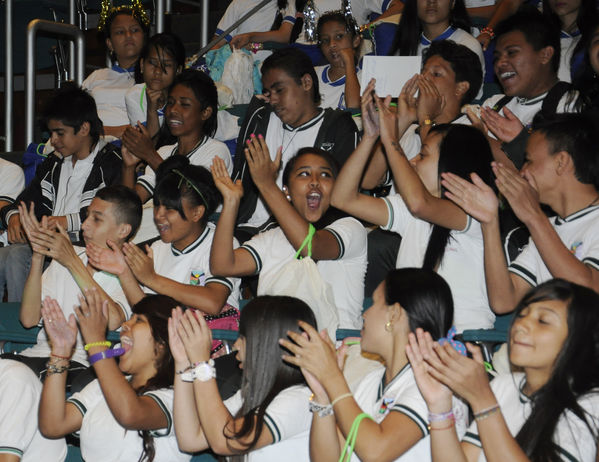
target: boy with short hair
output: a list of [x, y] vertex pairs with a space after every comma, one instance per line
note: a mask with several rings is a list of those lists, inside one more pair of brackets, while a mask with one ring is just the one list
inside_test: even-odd
[[[88, 290], [97, 290], [104, 301], [108, 301], [108, 329], [116, 329], [130, 316], [130, 308], [117, 277], [105, 272], [97, 270], [88, 263], [85, 248], [72, 245], [65, 230], [58, 224], [56, 230], [51, 227], [48, 218], [44, 217], [41, 223], [37, 221], [32, 206], [29, 210], [21, 203], [19, 210], [23, 227], [32, 246], [33, 254], [31, 269], [25, 285], [20, 315], [21, 323], [26, 327], [33, 327], [41, 321], [41, 302], [46, 297], [56, 299], [65, 312], [65, 317], [74, 312], [74, 307], [79, 305], [79, 297]], [[86, 244], [93, 243], [100, 247], [106, 248], [110, 245], [120, 247], [135, 234], [141, 220], [141, 202], [135, 192], [123, 186], [114, 186], [101, 189], [89, 205], [87, 218], [81, 226]], [[51, 352], [45, 331], [41, 330], [38, 335], [37, 344], [23, 351], [18, 355], [2, 355], [8, 359], [17, 359], [25, 363], [42, 378], [46, 371], [46, 364]], [[70, 364], [70, 371], [81, 371], [87, 367], [87, 356], [80, 336]], [[52, 257], [53, 261], [42, 274], [44, 257]], [[69, 374], [69, 383], [74, 380], [73, 374]]]
[[16, 199], [14, 203], [6, 206], [0, 210], [0, 216], [3, 226], [7, 229], [8, 239], [13, 245], [0, 250], [0, 265], [13, 265], [12, 276], [14, 280], [10, 285], [15, 293], [8, 295], [12, 300], [20, 301], [31, 258], [31, 251], [26, 242], [19, 215], [18, 204], [22, 202], [34, 204], [35, 215], [38, 220], [47, 215], [49, 224], [52, 228], [58, 223], [68, 232], [73, 242], [81, 241], [81, 225], [87, 217], [87, 208], [98, 190], [106, 186], [120, 183], [122, 159], [117, 149], [102, 139], [103, 131], [102, 123], [98, 116], [95, 101], [86, 91], [74, 86], [66, 86], [56, 92], [45, 109], [43, 118], [51, 135], [50, 142], [55, 149], [37, 169], [35, 178]]
[[[580, 114], [557, 114], [548, 119], [538, 115], [533, 124], [534, 131], [528, 140], [525, 163], [519, 175], [500, 163], [493, 164], [499, 191], [507, 200], [518, 218], [526, 225], [531, 235], [528, 245], [511, 264], [507, 265], [500, 236], [497, 198], [491, 188], [473, 174], [473, 184], [452, 174], [444, 174], [443, 184], [449, 192], [448, 197], [481, 223], [484, 242], [485, 274], [490, 305], [496, 313], [509, 313], [529, 289], [551, 278], [562, 278], [599, 291], [599, 159], [595, 153], [599, 142], [599, 127], [590, 117]], [[548, 219], [541, 208], [541, 204], [548, 205], [557, 214]]]

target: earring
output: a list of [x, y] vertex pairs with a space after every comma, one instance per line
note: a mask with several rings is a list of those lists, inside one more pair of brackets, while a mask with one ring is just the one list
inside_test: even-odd
[[385, 324], [385, 330], [388, 332], [392, 332], [392, 323], [391, 321], [387, 321]]

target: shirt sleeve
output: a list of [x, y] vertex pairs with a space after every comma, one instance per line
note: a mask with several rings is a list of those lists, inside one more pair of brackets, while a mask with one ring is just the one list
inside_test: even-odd
[[525, 280], [529, 284], [534, 287], [538, 285], [538, 265], [541, 257], [531, 237], [529, 239], [528, 244], [510, 265], [508, 268], [509, 272], [515, 274]]
[[401, 235], [405, 234], [406, 223], [413, 218], [403, 200], [399, 194], [394, 194], [381, 199], [386, 203], [388, 211], [388, 221], [386, 225], [381, 227], [382, 229], [395, 232]]
[[274, 230], [264, 232], [256, 235], [239, 247], [248, 251], [254, 260], [256, 267], [255, 275], [261, 272], [263, 267], [263, 263], [268, 256], [268, 249], [272, 247], [272, 240], [270, 238]]
[[310, 427], [312, 416], [310, 412], [308, 403], [311, 392], [307, 387], [301, 386], [293, 386], [280, 392], [267, 407], [264, 420], [266, 426], [273, 436], [273, 444], [307, 431]]
[[0, 167], [0, 201], [13, 202], [20, 193], [25, 188], [25, 180], [23, 170], [17, 165], [7, 161], [1, 160]]
[[414, 380], [412, 385], [403, 390], [401, 394], [394, 403], [390, 410], [402, 413], [411, 419], [418, 427], [421, 430], [423, 437], [429, 434], [428, 423], [428, 408]]
[[80, 392], [76, 392], [67, 399], [67, 402], [73, 404], [80, 412], [84, 417], [87, 411], [97, 405], [98, 402], [104, 398], [98, 379], [95, 379], [83, 388]]
[[283, 21], [284, 22], [288, 22], [292, 24], [295, 24], [296, 20], [296, 13], [295, 2], [291, 1], [288, 1], [287, 4], [286, 8], [282, 11]]
[[154, 437], [161, 437], [168, 436], [174, 433], [173, 418], [172, 414], [174, 393], [172, 389], [159, 389], [146, 392], [144, 395], [149, 397], [154, 400], [166, 417], [167, 422], [167, 426], [161, 429], [151, 430], [149, 433]]
[[138, 120], [142, 123], [146, 122], [147, 118], [147, 105], [145, 91], [145, 84], [137, 84], [127, 91], [125, 97], [125, 101], [128, 119], [132, 126], [137, 126]]
[[360, 256], [363, 252], [367, 244], [367, 232], [363, 225], [357, 220], [351, 217], [347, 217], [336, 221], [324, 229], [331, 233], [336, 238], [339, 248], [339, 254], [337, 260], [345, 258], [352, 258]]

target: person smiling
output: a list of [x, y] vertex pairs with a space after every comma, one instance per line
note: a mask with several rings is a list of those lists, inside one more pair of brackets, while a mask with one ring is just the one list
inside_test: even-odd
[[[592, 290], [561, 279], [553, 279], [530, 290], [516, 306], [508, 338], [510, 363], [519, 372], [500, 374], [490, 382], [479, 349], [468, 343], [472, 359], [458, 354], [448, 345], [441, 346], [421, 329], [411, 334], [407, 352], [419, 388], [427, 404], [431, 421], [431, 450], [433, 462], [452, 461], [470, 462], [503, 461], [548, 461], [567, 460], [585, 462], [596, 462], [599, 400], [598, 347], [599, 312], [594, 308], [599, 305], [599, 296]], [[474, 414], [474, 421], [461, 441], [452, 428], [452, 392], [458, 394], [469, 403]]]
[[[281, 149], [281, 166], [284, 167], [300, 148], [310, 146], [328, 151], [336, 160], [338, 164], [342, 165], [355, 147], [358, 139], [358, 130], [349, 113], [330, 109], [321, 110], [318, 80], [311, 62], [307, 55], [297, 49], [287, 48], [276, 51], [264, 61], [262, 68], [263, 93], [268, 103], [256, 98], [251, 102], [239, 134], [232, 177], [243, 182], [244, 195], [239, 210], [237, 222], [242, 230], [238, 229], [235, 235], [243, 242], [272, 223], [271, 214], [259, 193], [250, 175], [244, 151], [251, 135], [262, 135], [273, 160], [280, 146]], [[276, 184], [282, 188], [282, 168], [276, 176]]]
[[[73, 308], [78, 302], [78, 296], [83, 290], [95, 287], [102, 301], [107, 302], [108, 327], [115, 330], [130, 314], [129, 304], [117, 279], [112, 275], [99, 270], [88, 261], [85, 249], [71, 244], [67, 234], [61, 226], [51, 227], [48, 218], [44, 217], [39, 223], [32, 207], [28, 209], [22, 202], [19, 209], [24, 228], [33, 250], [31, 269], [25, 285], [20, 313], [21, 323], [26, 327], [36, 326], [41, 320], [41, 302], [47, 295], [59, 301], [67, 315], [73, 312]], [[122, 246], [135, 232], [141, 219], [141, 203], [135, 193], [122, 186], [102, 188], [96, 195], [89, 207], [88, 216], [82, 226], [85, 244], [106, 247], [109, 240], [117, 246]], [[16, 355], [8, 354], [1, 357], [8, 359], [15, 359], [25, 363], [42, 379], [46, 372], [46, 364], [52, 350], [46, 332], [43, 328], [39, 333], [36, 344]], [[76, 376], [88, 365], [83, 343], [79, 336], [72, 355], [68, 384], [76, 380]], [[45, 256], [53, 259], [47, 269], [42, 273]]]
[[[283, 171], [283, 192], [276, 183], [275, 176], [281, 163], [282, 147], [278, 151], [276, 160], [272, 161], [264, 138], [259, 134], [248, 141], [245, 154], [253, 181], [280, 226], [258, 234], [237, 249], [232, 246], [235, 220], [244, 191], [240, 181], [233, 182], [227, 174], [222, 161], [215, 159], [212, 170], [215, 182], [223, 196], [223, 208], [217, 224], [210, 261], [212, 273], [222, 276], [246, 276], [258, 274], [258, 295], [264, 294], [263, 287], [293, 258], [311, 229], [315, 230], [311, 243], [311, 255], [323, 280], [330, 285], [341, 328], [360, 328], [363, 297], [363, 280], [366, 267], [366, 230], [355, 218], [341, 217], [330, 206], [330, 198], [338, 168], [333, 157], [325, 151], [309, 147], [301, 149], [288, 162]], [[302, 248], [301, 256], [308, 255], [308, 248]]]

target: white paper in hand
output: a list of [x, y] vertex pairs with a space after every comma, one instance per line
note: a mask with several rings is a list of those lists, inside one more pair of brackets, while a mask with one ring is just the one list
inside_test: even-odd
[[361, 75], [361, 85], [362, 93], [372, 78], [376, 78], [376, 94], [380, 97], [385, 97], [388, 95], [395, 97], [399, 96], [402, 88], [407, 81], [416, 74], [420, 73], [422, 60], [421, 56], [364, 56]]

